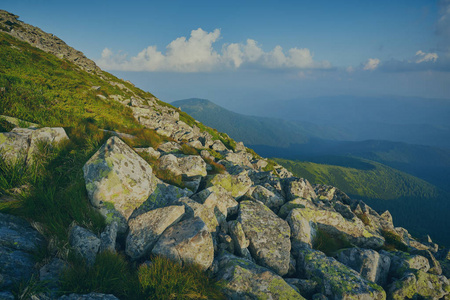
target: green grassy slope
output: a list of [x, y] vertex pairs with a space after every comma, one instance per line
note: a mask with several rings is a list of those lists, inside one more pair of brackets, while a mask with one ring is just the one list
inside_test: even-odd
[[277, 163], [281, 164], [296, 175], [307, 179], [312, 183], [331, 185], [337, 187], [352, 197], [362, 199], [367, 203], [381, 212], [388, 209], [393, 214], [395, 225], [405, 227], [417, 235], [429, 234], [433, 239], [450, 246], [450, 220], [448, 216], [450, 207], [447, 200], [449, 195], [433, 185], [421, 179], [373, 161], [353, 159], [354, 168], [333, 165], [319, 164], [310, 162], [273, 158]]

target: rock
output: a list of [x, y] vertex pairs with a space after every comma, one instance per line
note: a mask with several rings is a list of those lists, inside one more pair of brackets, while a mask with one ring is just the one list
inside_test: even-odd
[[16, 285], [23, 281], [29, 281], [34, 271], [34, 266], [36, 262], [33, 254], [44, 246], [44, 238], [26, 221], [18, 217], [0, 213], [0, 290], [7, 291]]
[[152, 172], [151, 166], [137, 154], [127, 145], [117, 137], [111, 137], [107, 141], [86, 163], [83, 168], [84, 176], [89, 199], [94, 207], [99, 208], [101, 213], [106, 217], [106, 222], [110, 223], [114, 221], [118, 222], [120, 233], [124, 233], [127, 227], [126, 222], [136, 208], [140, 207], [149, 197], [156, 188], [157, 181]]
[[172, 154], [168, 154], [163, 156], [159, 158], [159, 167], [163, 170], [168, 170], [176, 175], [184, 175], [188, 177], [195, 176], [206, 176], [207, 174], [205, 161], [199, 156], [195, 155], [181, 156], [177, 157]]
[[167, 207], [159, 208], [140, 215], [135, 218], [130, 219], [128, 223], [129, 225], [129, 232], [126, 241], [126, 246], [125, 253], [133, 259], [138, 259], [150, 252], [153, 246], [159, 237], [164, 231], [165, 229], [179, 221], [185, 212], [184, 206], [169, 206]]
[[254, 169], [259, 171], [263, 171], [263, 170], [268, 164], [266, 160], [262, 159], [254, 159], [256, 160], [252, 160], [251, 163]]
[[295, 178], [288, 178], [283, 181], [284, 188], [288, 202], [297, 198], [302, 198], [310, 200], [317, 198], [317, 196], [314, 190], [310, 184], [306, 179], [301, 178], [297, 178], [293, 177]]
[[59, 280], [61, 275], [68, 266], [68, 264], [62, 260], [58, 258], [53, 258], [50, 262], [41, 267], [39, 271], [39, 277], [40, 281], [45, 281], [48, 288], [54, 291], [58, 290], [59, 288]]
[[351, 221], [344, 219], [342, 215], [336, 212], [323, 210], [314, 210], [307, 208], [297, 208], [291, 211], [291, 223], [296, 222], [300, 223], [302, 222], [306, 224], [307, 220], [311, 225], [311, 222], [315, 224], [314, 226], [310, 226], [312, 231], [309, 235], [314, 239], [314, 232], [315, 228], [321, 230], [330, 234], [339, 236], [343, 234], [350, 242], [362, 248], [379, 249], [384, 243], [384, 238], [376, 232], [372, 232], [366, 229], [362, 221], [356, 218]]
[[160, 145], [157, 149], [158, 151], [166, 153], [176, 153], [181, 152], [182, 148], [181, 148], [180, 144], [179, 144], [175, 142], [167, 142], [165, 143]]
[[286, 278], [285, 280], [289, 285], [293, 286], [298, 290], [300, 294], [308, 299], [312, 298], [313, 295], [316, 294], [319, 289], [319, 287], [318, 283], [312, 280], [293, 278]]
[[154, 209], [172, 205], [179, 199], [183, 197], [188, 197], [193, 194], [190, 190], [186, 188], [182, 189], [178, 187], [165, 183], [160, 180], [156, 178], [155, 180], [157, 184], [155, 190], [150, 195], [147, 200], [143, 203], [141, 207], [136, 210], [132, 217], [136, 217], [138, 215]]
[[226, 146], [219, 140], [215, 140], [212, 145], [211, 148], [216, 151], [224, 151], [228, 150]]
[[429, 273], [437, 275], [441, 275], [442, 273], [442, 268], [439, 262], [431, 252], [432, 251], [426, 250], [415, 250], [417, 251], [412, 251], [413, 254], [417, 254], [427, 258], [430, 266], [430, 269], [428, 270], [428, 274]]
[[291, 239], [292, 247], [294, 255], [297, 255], [299, 249], [303, 248], [306, 244], [307, 245], [312, 248], [313, 244], [313, 238], [316, 233], [317, 227], [314, 223], [310, 221], [302, 214], [303, 210], [295, 209], [291, 211], [286, 219], [290, 227], [291, 231]]
[[29, 145], [29, 140], [28, 136], [24, 136], [15, 132], [8, 132], [4, 133], [0, 133], [0, 152], [5, 160], [7, 162], [12, 163], [19, 160], [25, 160], [27, 156]]
[[116, 241], [118, 230], [118, 223], [114, 221], [112, 222], [106, 226], [105, 230], [101, 233], [100, 238], [101, 242], [99, 250], [99, 252], [109, 251], [112, 252], [116, 252]]
[[182, 197], [176, 202], [185, 206], [186, 212], [186, 218], [191, 218], [198, 217], [205, 223], [207, 227], [209, 232], [214, 234], [218, 232], [221, 225], [226, 222], [226, 220], [222, 213], [214, 208], [212, 209], [193, 200], [186, 197]]
[[278, 211], [279, 208], [284, 204], [284, 200], [281, 196], [277, 195], [273, 192], [262, 186], [258, 185], [252, 190], [251, 196], [255, 199], [260, 201], [266, 205], [268, 207], [273, 210]]
[[282, 206], [278, 212], [278, 216], [283, 219], [285, 219], [292, 210], [296, 208], [305, 208], [305, 207], [313, 209], [317, 209], [317, 208], [313, 203], [312, 201], [305, 199], [299, 198], [297, 198], [293, 200], [286, 203]]
[[74, 226], [71, 230], [69, 236], [69, 240], [70, 244], [79, 255], [84, 258], [89, 265], [92, 265], [95, 261], [95, 259], [100, 247], [101, 241], [95, 234], [86, 229], [79, 226]]
[[252, 181], [251, 180], [246, 172], [241, 172], [243, 173], [237, 175], [223, 174], [218, 174], [210, 176], [207, 176], [206, 187], [211, 187], [210, 190], [216, 192], [216, 191], [220, 192], [220, 187], [231, 193], [231, 197], [238, 198], [244, 195], [252, 185]]
[[89, 294], [76, 294], [64, 295], [57, 299], [61, 300], [119, 300], [118, 298], [111, 294], [91, 293]]
[[389, 299], [397, 300], [404, 299], [440, 299], [449, 294], [450, 292], [450, 285], [449, 281], [446, 277], [432, 274], [429, 274], [419, 270], [406, 273], [401, 279], [394, 282], [388, 287], [388, 293]]
[[234, 256], [228, 253], [222, 253], [217, 259], [219, 266], [219, 271], [215, 278], [223, 281], [225, 285], [223, 291], [227, 299], [305, 299], [288, 284], [279, 276], [264, 267], [259, 266], [248, 260]]
[[319, 283], [319, 288], [321, 293], [330, 298], [335, 299], [386, 299], [385, 291], [379, 286], [363, 278], [355, 271], [338, 262], [333, 258], [325, 256], [321, 251], [304, 249], [299, 256], [297, 264], [299, 274], [303, 274], [306, 278], [315, 281]]
[[244, 142], [237, 142], [235, 148], [235, 152], [246, 152], [247, 149], [246, 148], [244, 144], [242, 143]]
[[337, 260], [342, 263], [359, 273], [362, 277], [368, 280], [376, 283], [381, 286], [384, 286], [386, 283], [390, 265], [390, 257], [386, 255], [381, 255], [377, 252], [373, 250], [368, 249], [354, 248], [347, 248], [349, 249], [344, 249], [338, 252], [337, 256]]
[[216, 206], [223, 216], [227, 217], [228, 215], [232, 215], [237, 214], [239, 207], [238, 202], [232, 197], [230, 192], [218, 186], [207, 188], [196, 194], [192, 196], [192, 199], [214, 210]]
[[235, 220], [228, 222], [229, 232], [232, 239], [234, 243], [234, 248], [238, 255], [244, 258], [245, 254], [244, 248], [246, 250], [250, 243], [248, 239], [245, 236], [241, 223]]
[[213, 262], [214, 256], [213, 240], [209, 231], [205, 223], [200, 218], [196, 217], [194, 218], [182, 221], [167, 229], [160, 237], [152, 251], [153, 255], [160, 255], [184, 264], [196, 264], [205, 270], [209, 268]]
[[134, 150], [139, 153], [141, 152], [146, 153], [151, 157], [157, 159], [161, 156], [161, 153], [157, 151], [152, 147], [149, 147], [145, 148], [135, 148]]
[[[252, 168], [253, 167], [251, 161], [250, 163], [251, 156], [252, 155], [245, 152], [240, 152], [236, 153], [230, 152], [225, 156], [225, 160], [226, 160], [233, 163], [238, 165], [245, 166]], [[249, 158], [250, 155], [250, 160]]]
[[250, 242], [249, 249], [252, 255], [258, 264], [273, 270], [278, 274], [282, 276], [288, 273], [289, 266], [291, 245], [290, 240], [290, 230], [289, 225], [275, 214], [268, 208], [260, 202], [248, 201], [241, 201], [238, 220], [241, 224], [246, 237]]
[[[40, 152], [38, 147], [39, 143], [57, 144], [61, 142], [69, 139], [65, 131], [62, 127], [57, 127], [53, 128], [47, 127], [37, 129], [32, 131], [31, 137], [30, 144], [27, 157], [28, 162], [33, 162], [33, 156]], [[15, 130], [17, 129], [13, 129], [13, 131]]]
[[430, 268], [429, 264], [428, 259], [420, 255], [411, 255], [407, 253], [399, 251], [393, 252], [389, 252], [382, 250], [380, 254], [389, 256], [391, 260], [390, 275], [391, 276], [396, 278], [400, 278], [404, 276], [405, 272], [408, 272], [412, 270], [420, 270], [427, 273]]

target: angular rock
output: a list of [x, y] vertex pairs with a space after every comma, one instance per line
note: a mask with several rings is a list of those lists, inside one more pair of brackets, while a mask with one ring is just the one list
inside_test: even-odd
[[238, 255], [244, 258], [245, 254], [244, 248], [246, 250], [250, 243], [248, 239], [245, 236], [241, 223], [235, 220], [228, 222], [229, 232], [232, 239], [234, 243], [234, 248]]
[[192, 196], [192, 199], [212, 209], [217, 208], [221, 212], [223, 216], [227, 217], [229, 215], [233, 215], [237, 213], [239, 206], [238, 202], [234, 199], [228, 191], [223, 188], [218, 186], [211, 188], [207, 188], [196, 194]]
[[405, 273], [414, 270], [420, 270], [424, 272], [428, 272], [430, 268], [430, 263], [429, 265], [428, 259], [423, 256], [419, 255], [410, 255], [409, 253], [401, 252], [402, 251], [388, 252], [383, 250], [379, 253], [390, 257], [391, 261], [390, 271], [389, 272], [391, 277], [399, 278], [403, 277]]
[[326, 296], [333, 299], [386, 299], [386, 293], [380, 286], [368, 281], [362, 277], [355, 271], [338, 262], [333, 258], [325, 256], [322, 252], [318, 251], [305, 249], [299, 256], [297, 264], [299, 274], [303, 274], [308, 279], [313, 280], [319, 283], [320, 292]]
[[34, 271], [35, 260], [34, 253], [44, 246], [44, 238], [35, 229], [31, 227], [29, 223], [18, 217], [0, 213], [0, 290], [6, 291], [23, 281], [28, 281], [31, 277]]
[[251, 157], [251, 154], [244, 152], [232, 153], [234, 152], [230, 152], [226, 154], [225, 160], [226, 160], [233, 163], [238, 165], [245, 166], [252, 168], [253, 167], [250, 161]]
[[293, 209], [289, 214], [286, 219], [290, 227], [291, 231], [291, 240], [293, 252], [296, 255], [300, 249], [307, 245], [312, 248], [313, 244], [313, 239], [316, 233], [317, 227], [316, 225], [303, 215], [303, 210], [299, 209]]
[[222, 280], [225, 284], [223, 290], [227, 299], [305, 299], [279, 276], [264, 267], [259, 266], [248, 260], [234, 256], [228, 253], [223, 253], [217, 258], [219, 266], [219, 271], [215, 278]]
[[136, 217], [138, 215], [151, 210], [171, 205], [176, 202], [179, 198], [191, 196], [193, 194], [190, 190], [186, 188], [182, 189], [178, 187], [165, 183], [155, 177], [156, 186], [154, 190], [150, 195], [146, 201], [136, 210], [132, 217]]
[[302, 198], [310, 200], [317, 198], [317, 196], [314, 190], [311, 185], [306, 179], [301, 178], [297, 178], [293, 177], [295, 178], [288, 178], [283, 181], [284, 188], [288, 202], [297, 198]]
[[275, 194], [275, 193], [260, 185], [257, 185], [253, 190], [251, 194], [251, 196], [255, 199], [260, 201], [266, 205], [268, 207], [273, 210], [278, 211], [278, 210], [284, 203], [284, 199], [280, 196]]
[[33, 156], [38, 153], [39, 149], [38, 148], [39, 143], [57, 144], [61, 142], [69, 139], [65, 131], [62, 127], [55, 127], [53, 128], [47, 127], [37, 129], [32, 132], [30, 142], [30, 146], [28, 151], [27, 160], [29, 163], [33, 161]]
[[206, 187], [211, 187], [211, 191], [220, 191], [220, 187], [231, 193], [231, 197], [237, 198], [243, 196], [248, 190], [252, 186], [252, 182], [247, 173], [243, 172], [237, 175], [223, 174], [218, 174], [207, 177]]
[[184, 175], [188, 177], [193, 176], [207, 176], [206, 165], [203, 159], [199, 156], [195, 155], [181, 156], [178, 157], [172, 154], [168, 154], [163, 156], [158, 159], [159, 163], [159, 167], [163, 170], [168, 170], [176, 175]]
[[[339, 235], [343, 234], [349, 241], [358, 246], [363, 248], [378, 249], [384, 244], [384, 238], [376, 232], [371, 232], [367, 230], [361, 220], [356, 218], [351, 221], [344, 219], [342, 215], [336, 212], [321, 210], [314, 210], [307, 208], [297, 208], [291, 211], [291, 225], [295, 222], [301, 223], [302, 222], [306, 224], [306, 221], [314, 223], [315, 225], [310, 227], [312, 230], [319, 229], [334, 235]], [[312, 232], [309, 236], [313, 237], [315, 232]]]
[[205, 270], [209, 268], [213, 262], [214, 256], [213, 240], [209, 231], [205, 223], [199, 218], [197, 217], [192, 219], [184, 220], [169, 228], [162, 234], [152, 250], [152, 254], [168, 257], [168, 258], [183, 264], [196, 264]]
[[387, 281], [387, 277], [389, 272], [390, 262], [390, 256], [380, 254], [374, 250], [357, 248], [350, 248], [339, 251], [337, 255], [337, 260], [342, 263], [359, 273], [362, 277], [368, 280], [376, 283], [381, 286], [385, 285]]
[[273, 270], [278, 274], [282, 276], [288, 273], [289, 266], [291, 245], [290, 240], [290, 230], [289, 225], [275, 214], [267, 207], [260, 202], [248, 201], [241, 201], [238, 220], [241, 224], [246, 237], [250, 242], [249, 249], [252, 255], [258, 264]]
[[86, 229], [79, 226], [74, 226], [71, 230], [69, 236], [69, 240], [70, 244], [78, 254], [82, 256], [90, 266], [95, 262], [95, 259], [100, 247], [101, 241], [95, 234]]
[[40, 281], [45, 281], [48, 288], [54, 291], [58, 290], [60, 277], [68, 266], [68, 264], [62, 260], [57, 258], [54, 258], [48, 263], [39, 269], [39, 277]]
[[111, 252], [115, 252], [116, 250], [116, 241], [118, 230], [118, 223], [114, 221], [112, 222], [106, 226], [105, 230], [101, 233], [100, 238], [101, 242], [99, 252], [109, 251]]
[[4, 133], [0, 133], [0, 153], [7, 163], [12, 163], [16, 161], [26, 159], [28, 151], [29, 145], [29, 137], [19, 134], [15, 132], [8, 132]]
[[207, 225], [208, 231], [214, 234], [218, 232], [222, 224], [226, 222], [225, 216], [219, 211], [213, 208], [208, 207], [197, 202], [187, 197], [183, 197], [176, 202], [185, 206], [186, 214], [186, 218], [191, 218], [198, 217]]
[[144, 148], [135, 148], [134, 150], [139, 153], [141, 152], [146, 153], [151, 157], [157, 159], [161, 156], [161, 153], [157, 151], [152, 147], [148, 147]]
[[219, 140], [215, 140], [212, 145], [211, 148], [216, 151], [224, 151], [228, 150], [226, 146]]
[[83, 167], [84, 177], [89, 198], [93, 206], [100, 209], [100, 211], [106, 218], [107, 223], [111, 223], [113, 220], [119, 223], [119, 232], [124, 233], [126, 229], [126, 222], [135, 209], [142, 205], [156, 188], [156, 177], [153, 175], [151, 166], [127, 145], [117, 137], [111, 137], [106, 142], [89, 160]]
[[411, 272], [407, 272], [401, 279], [394, 282], [388, 287], [388, 293], [389, 299], [397, 300], [404, 299], [440, 299], [450, 294], [450, 285], [449, 281], [446, 277], [427, 273], [419, 270]]
[[181, 151], [182, 149], [180, 145], [178, 143], [174, 142], [167, 142], [165, 143], [160, 145], [157, 149], [158, 151], [166, 153], [176, 153]]
[[286, 203], [282, 206], [278, 212], [278, 216], [283, 219], [285, 219], [293, 209], [298, 208], [305, 208], [305, 207], [313, 209], [317, 209], [317, 208], [312, 201], [305, 199], [300, 198], [296, 198], [296, 199], [290, 201]]
[[149, 253], [157, 240], [166, 228], [178, 222], [182, 217], [185, 211], [184, 206], [169, 206], [167, 207], [159, 208], [140, 215], [135, 218], [130, 219], [128, 223], [129, 225], [129, 232], [126, 241], [126, 246], [125, 253], [133, 259], [138, 259]]
[[312, 298], [312, 296], [318, 292], [319, 288], [319, 287], [318, 283], [312, 280], [293, 278], [286, 278], [285, 281], [290, 285], [294, 287], [298, 290], [300, 294], [308, 299]]

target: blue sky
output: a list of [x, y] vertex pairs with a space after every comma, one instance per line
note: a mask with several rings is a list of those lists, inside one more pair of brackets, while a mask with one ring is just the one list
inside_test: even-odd
[[24, 21], [56, 35], [97, 62], [101, 67], [150, 91], [163, 100], [168, 101], [191, 97], [207, 98], [231, 108], [238, 109], [241, 102], [249, 102], [347, 94], [360, 96], [391, 95], [450, 98], [450, 1], [411, 0], [379, 1], [222, 1], [104, 1], [0, 0], [0, 8], [16, 14]]

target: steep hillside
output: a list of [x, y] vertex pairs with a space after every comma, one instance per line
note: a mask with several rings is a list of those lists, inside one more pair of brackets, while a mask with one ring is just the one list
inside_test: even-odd
[[297, 176], [305, 178], [315, 183], [335, 186], [353, 197], [364, 199], [368, 204], [381, 211], [389, 209], [400, 225], [405, 226], [420, 235], [429, 234], [434, 238], [445, 244], [450, 244], [450, 223], [448, 216], [450, 195], [425, 181], [376, 162], [353, 158], [345, 163], [354, 167], [347, 167], [275, 158], [276, 162], [282, 165]]
[[203, 123], [224, 132], [227, 132], [233, 139], [244, 142], [249, 145], [266, 145], [286, 147], [294, 143], [302, 144], [307, 143], [311, 138], [334, 139], [341, 139], [345, 137], [339, 132], [330, 127], [322, 126], [318, 126], [308, 122], [290, 121], [274, 118], [269, 118], [250, 116], [235, 113], [215, 104], [209, 100], [192, 98], [194, 99], [177, 100], [171, 103]]
[[[275, 162], [263, 158], [225, 134], [204, 125], [185, 113], [126, 82], [96, 68], [86, 68], [82, 60], [61, 56], [53, 37], [18, 20], [16, 16], [0, 10], [0, 80], [0, 257], [0, 299], [252, 299], [395, 299], [406, 293], [416, 298], [443, 298], [450, 294], [449, 272], [440, 266], [450, 265], [448, 252], [429, 239], [419, 241], [403, 228], [394, 226], [392, 215], [387, 211], [380, 214], [360, 200], [351, 198], [335, 187], [320, 185], [312, 186], [306, 179], [297, 177]], [[32, 46], [31, 35], [47, 47], [40, 49]], [[63, 52], [78, 53], [65, 44]], [[356, 265], [354, 256], [362, 258]]]

